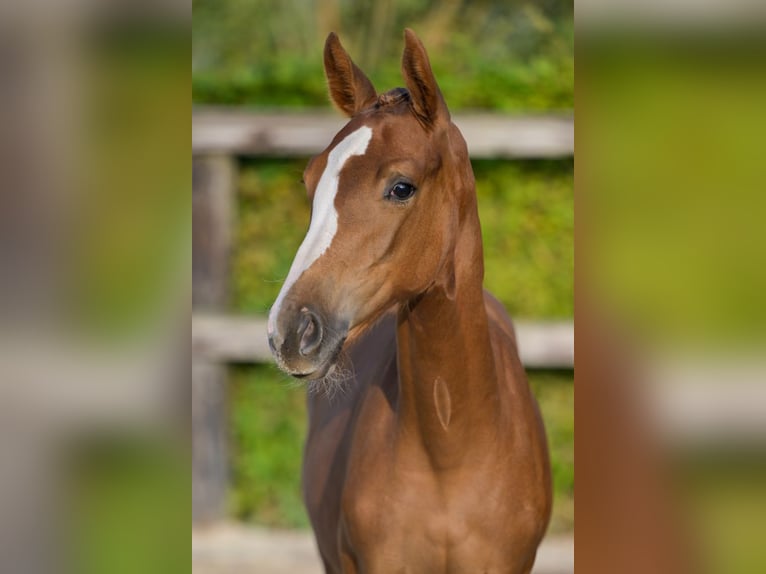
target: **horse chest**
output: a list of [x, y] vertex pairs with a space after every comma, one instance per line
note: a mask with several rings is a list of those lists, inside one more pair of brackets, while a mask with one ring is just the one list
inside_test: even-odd
[[508, 552], [507, 510], [502, 503], [487, 504], [500, 496], [489, 485], [464, 479], [454, 483], [428, 471], [394, 466], [384, 457], [378, 457], [380, 466], [361, 476], [354, 477], [344, 489], [341, 525], [342, 550], [354, 557], [354, 561], [365, 566], [359, 572], [509, 572], [508, 565], [513, 559]]

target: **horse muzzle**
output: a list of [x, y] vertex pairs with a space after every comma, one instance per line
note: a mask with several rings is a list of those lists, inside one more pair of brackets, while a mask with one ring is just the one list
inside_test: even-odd
[[291, 376], [313, 380], [323, 378], [337, 362], [348, 332], [348, 323], [340, 321], [329, 321], [320, 313], [306, 306], [294, 309], [283, 308], [268, 335], [269, 345], [279, 367]]

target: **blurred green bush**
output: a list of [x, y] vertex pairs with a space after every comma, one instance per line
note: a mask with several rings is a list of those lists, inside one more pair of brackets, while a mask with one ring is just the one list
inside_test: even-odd
[[573, 4], [570, 0], [524, 1], [409, 0], [319, 1], [296, 3], [275, 3], [264, 0], [194, 0], [192, 85], [194, 104], [274, 106], [326, 106], [326, 89], [322, 66], [322, 46], [328, 32], [336, 31], [350, 54], [381, 90], [401, 85], [400, 66], [403, 28], [412, 27], [427, 47], [435, 73], [452, 109], [478, 108], [508, 110], [572, 109], [574, 85], [573, 34]]

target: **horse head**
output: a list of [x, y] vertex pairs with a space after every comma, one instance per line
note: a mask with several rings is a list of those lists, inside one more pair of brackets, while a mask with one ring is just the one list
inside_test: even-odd
[[438, 280], [449, 281], [456, 238], [464, 214], [475, 209], [474, 182], [465, 142], [454, 124], [433, 74], [425, 48], [412, 31], [406, 29], [401, 71], [406, 85], [378, 95], [369, 79], [353, 62], [334, 33], [329, 35], [324, 49], [324, 65], [332, 102], [350, 119], [324, 151], [309, 161], [303, 178], [312, 207], [310, 225], [268, 318], [268, 338], [279, 367], [295, 377], [319, 380], [334, 368], [347, 337], [354, 338], [388, 311], [412, 302]]

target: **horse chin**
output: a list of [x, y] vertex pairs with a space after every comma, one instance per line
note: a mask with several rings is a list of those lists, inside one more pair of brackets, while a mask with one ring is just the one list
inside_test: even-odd
[[333, 376], [338, 368], [339, 359], [343, 349], [346, 338], [344, 337], [337, 342], [332, 350], [328, 354], [328, 358], [317, 365], [312, 371], [296, 372], [287, 372], [292, 376], [297, 379], [306, 381], [310, 383], [324, 379]]
[[310, 382], [322, 379], [333, 372], [337, 363], [329, 362], [322, 365], [315, 370], [307, 373], [290, 373], [290, 375], [297, 379]]

